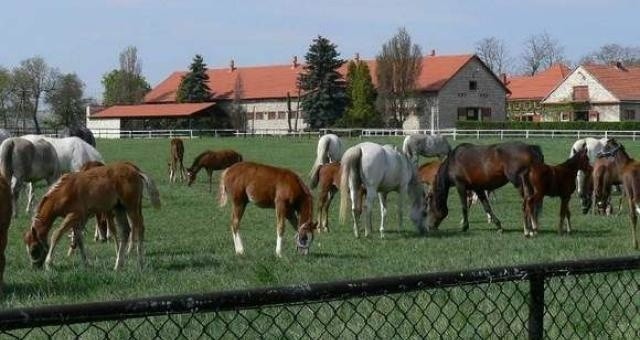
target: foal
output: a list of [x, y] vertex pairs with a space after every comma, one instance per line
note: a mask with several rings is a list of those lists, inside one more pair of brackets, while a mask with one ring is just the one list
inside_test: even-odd
[[[612, 157], [607, 157], [600, 154], [594, 165], [592, 176], [593, 195], [595, 199], [595, 203], [594, 212], [603, 215], [608, 215], [612, 213], [611, 198], [611, 187], [614, 185], [618, 185], [622, 184], [619, 174], [616, 168], [615, 161]], [[620, 212], [623, 197], [620, 197], [618, 209]]]
[[225, 150], [215, 151], [209, 150], [202, 153], [196, 157], [191, 167], [187, 169], [188, 187], [195, 181], [197, 173], [203, 168], [207, 171], [209, 183], [209, 192], [212, 192], [212, 172], [215, 170], [222, 170], [227, 168], [234, 164], [242, 161], [243, 159], [240, 154], [232, 150]]
[[3, 276], [5, 265], [5, 251], [8, 239], [8, 231], [12, 216], [11, 191], [9, 184], [4, 177], [0, 176], [0, 296], [2, 296], [3, 282]]
[[281, 257], [282, 239], [284, 232], [285, 217], [296, 231], [297, 229], [296, 240], [298, 253], [306, 255], [313, 240], [313, 234], [318, 224], [312, 221], [313, 211], [313, 198], [310, 191], [299, 177], [290, 170], [251, 162], [241, 162], [231, 166], [222, 173], [219, 189], [219, 202], [221, 207], [226, 205], [228, 198], [233, 205], [231, 227], [236, 255], [241, 255], [245, 252], [239, 232], [240, 222], [247, 204], [251, 202], [262, 208], [276, 208], [276, 256]]
[[170, 182], [177, 182], [177, 172], [180, 171], [180, 180], [183, 181], [185, 180], [185, 169], [183, 163], [184, 149], [184, 145], [182, 139], [178, 138], [173, 138], [170, 142], [170, 152], [169, 173], [169, 178]]
[[561, 201], [560, 214], [560, 220], [558, 226], [558, 233], [562, 235], [565, 218], [567, 223], [566, 229], [566, 233], [570, 233], [571, 229], [569, 202], [573, 193], [576, 189], [576, 183], [575, 179], [578, 171], [590, 172], [591, 168], [586, 147], [583, 147], [570, 158], [564, 162], [558, 165], [552, 166], [542, 163], [531, 164], [528, 176], [530, 185], [530, 188], [525, 187], [525, 197], [523, 207], [525, 213], [524, 232], [525, 236], [533, 236], [539, 228], [539, 215], [542, 209], [542, 205], [544, 196], [555, 197], [560, 197]]

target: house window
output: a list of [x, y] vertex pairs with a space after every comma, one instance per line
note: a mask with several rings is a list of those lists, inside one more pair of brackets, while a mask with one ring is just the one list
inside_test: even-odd
[[560, 120], [564, 122], [565, 121], [570, 121], [570, 113], [566, 112], [562, 112], [560, 115]]
[[252, 112], [246, 112], [246, 118], [250, 120], [254, 119], [254, 113]]
[[628, 109], [623, 111], [621, 120], [635, 120], [635, 110], [632, 110]]
[[282, 111], [279, 111], [278, 114], [278, 119], [286, 119], [286, 112]]
[[268, 112], [268, 119], [271, 120], [275, 120], [276, 118], [276, 112]]
[[574, 112], [574, 120], [577, 121], [588, 121], [588, 111], [578, 111]]
[[256, 120], [260, 120], [264, 119], [264, 113], [262, 112], [256, 112], [255, 114], [255, 118]]
[[470, 90], [474, 91], [478, 89], [478, 86], [477, 81], [469, 81], [469, 90]]
[[574, 86], [573, 89], [573, 101], [578, 102], [588, 102], [589, 100], [589, 91], [588, 86]]

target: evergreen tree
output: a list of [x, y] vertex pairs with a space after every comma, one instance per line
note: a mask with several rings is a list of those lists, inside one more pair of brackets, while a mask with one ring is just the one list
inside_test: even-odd
[[191, 70], [183, 77], [177, 92], [177, 102], [203, 102], [210, 101], [212, 96], [210, 88], [208, 84], [209, 82], [209, 77], [207, 73], [206, 65], [203, 60], [202, 56], [196, 55], [193, 60], [193, 61], [189, 68]]
[[304, 96], [301, 102], [303, 113], [306, 121], [312, 129], [316, 129], [333, 125], [342, 115], [346, 102], [344, 84], [341, 76], [338, 72], [338, 68], [345, 62], [338, 58], [339, 54], [336, 49], [336, 45], [332, 44], [329, 40], [320, 36], [314, 40], [305, 56], [305, 61], [304, 72], [300, 74], [299, 79], [300, 88], [304, 91]]
[[366, 62], [360, 61], [351, 61], [348, 66], [347, 81], [347, 95], [349, 103], [343, 119], [344, 125], [355, 127], [375, 127], [382, 126], [383, 124], [381, 115], [376, 110], [375, 106], [376, 94], [369, 68]]

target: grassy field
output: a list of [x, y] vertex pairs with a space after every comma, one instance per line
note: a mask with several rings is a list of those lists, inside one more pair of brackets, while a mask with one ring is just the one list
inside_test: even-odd
[[[300, 257], [295, 252], [292, 227], [287, 226], [282, 258], [275, 258], [275, 212], [249, 206], [240, 227], [246, 250], [243, 257], [235, 256], [229, 226], [230, 207], [219, 208], [215, 196], [219, 174], [214, 175], [214, 193], [209, 193], [204, 172], [192, 187], [168, 182], [166, 164], [169, 147], [167, 139], [152, 140], [98, 140], [98, 148], [108, 161], [131, 160], [155, 178], [164, 204], [161, 210], [153, 210], [145, 200], [146, 244], [146, 266], [141, 270], [130, 260], [123, 272], [112, 272], [116, 251], [111, 243], [87, 242], [92, 265], [84, 267], [78, 256], [66, 257], [67, 239], [57, 249], [54, 259], [55, 269], [51, 271], [33, 270], [21, 239], [31, 220], [23, 214], [11, 225], [5, 275], [5, 296], [0, 301], [0, 308], [109, 300], [168, 294], [206, 292], [221, 290], [348, 279], [550, 261], [638, 254], [631, 246], [627, 215], [605, 217], [580, 214], [578, 200], [574, 198], [571, 203], [574, 232], [568, 236], [557, 236], [556, 231], [559, 206], [557, 199], [547, 199], [541, 221], [543, 230], [535, 239], [526, 239], [522, 236], [520, 202], [516, 190], [508, 185], [497, 192], [494, 209], [506, 230], [500, 235], [486, 221], [478, 205], [471, 209], [471, 229], [464, 234], [459, 228], [460, 214], [457, 195], [450, 195], [450, 214], [437, 232], [424, 237], [419, 236], [409, 221], [405, 221], [405, 230], [397, 230], [395, 195], [391, 194], [386, 237], [382, 240], [376, 233], [368, 238], [355, 240], [350, 226], [339, 226], [337, 220], [337, 203], [333, 204], [330, 221], [332, 232], [317, 235], [309, 257]], [[196, 154], [206, 149], [232, 148], [242, 153], [245, 159], [291, 168], [305, 178], [314, 158], [316, 139], [300, 138], [230, 138], [185, 140], [187, 167]], [[555, 139], [530, 141], [541, 145], [548, 163], [559, 163], [567, 157], [572, 140]], [[640, 146], [625, 142], [630, 155], [640, 155]], [[388, 138], [375, 141], [400, 145], [401, 138]], [[87, 226], [87, 238], [93, 236], [93, 220]], [[373, 218], [376, 227], [379, 215], [377, 205]], [[353, 139], [346, 141], [349, 146], [362, 140]], [[483, 140], [479, 143], [490, 143], [496, 141]], [[46, 187], [40, 186], [38, 196]]]

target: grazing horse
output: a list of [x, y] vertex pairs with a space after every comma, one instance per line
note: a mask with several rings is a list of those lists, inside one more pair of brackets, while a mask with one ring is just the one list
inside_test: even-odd
[[208, 175], [209, 192], [212, 192], [212, 174], [214, 170], [222, 170], [227, 168], [234, 164], [242, 161], [243, 157], [238, 153], [233, 150], [221, 150], [217, 151], [209, 150], [198, 155], [193, 162], [191, 167], [187, 169], [188, 187], [195, 181], [197, 173], [204, 167]]
[[[592, 188], [595, 201], [595, 206], [594, 213], [604, 215], [608, 215], [612, 213], [611, 196], [611, 187], [614, 185], [621, 185], [622, 183], [613, 158], [604, 156], [600, 153], [597, 159], [593, 166], [592, 176]], [[623, 200], [621, 195], [618, 206], [618, 211], [620, 212]]]
[[[53, 252], [62, 235], [73, 228], [75, 237], [72, 242], [77, 245], [84, 261], [87, 261], [82, 235], [82, 231], [88, 218], [97, 213], [114, 212], [117, 230], [116, 235], [116, 252], [115, 271], [124, 264], [124, 249], [129, 241], [136, 245], [138, 264], [142, 267], [143, 255], [144, 225], [142, 211], [143, 187], [147, 192], [153, 207], [160, 208], [159, 194], [153, 180], [133, 164], [126, 162], [120, 162], [64, 175], [49, 189], [40, 202], [30, 228], [24, 235], [24, 240], [33, 265], [39, 267], [44, 263], [47, 269], [51, 267]], [[47, 241], [49, 232], [58, 217], [64, 217], [63, 223], [52, 233], [50, 247]]]
[[424, 135], [416, 134], [406, 136], [403, 143], [402, 151], [413, 161], [417, 164], [419, 155], [426, 157], [432, 157], [436, 156], [442, 159], [451, 151], [451, 147], [444, 136], [438, 135]]
[[340, 162], [343, 152], [343, 147], [342, 142], [338, 136], [334, 134], [326, 134], [321, 136], [318, 142], [316, 159], [310, 172], [311, 181], [317, 184], [320, 166], [323, 164], [334, 162]]
[[352, 207], [353, 227], [355, 236], [359, 237], [358, 219], [361, 212], [358, 208], [356, 195], [362, 186], [366, 192], [366, 199], [364, 203], [365, 225], [365, 238], [372, 230], [372, 209], [377, 194], [381, 208], [380, 235], [384, 237], [384, 224], [387, 211], [386, 202], [388, 193], [394, 191], [399, 193], [398, 201], [399, 229], [403, 224], [402, 212], [404, 196], [408, 196], [412, 200], [410, 217], [420, 233], [424, 232], [423, 220], [424, 214], [424, 191], [419, 182], [416, 166], [403, 154], [390, 147], [368, 142], [364, 142], [350, 148], [342, 156], [340, 188], [341, 195], [340, 208], [340, 219], [341, 223], [345, 222], [347, 211], [347, 196], [351, 197]]
[[184, 149], [184, 145], [182, 139], [178, 138], [173, 138], [170, 142], [170, 152], [169, 173], [169, 178], [170, 182], [177, 182], [177, 172], [180, 171], [180, 180], [183, 181], [185, 180], [185, 169], [183, 163]]
[[[26, 182], [32, 183], [44, 179], [50, 185], [58, 179], [60, 173], [58, 165], [56, 152], [53, 146], [45, 140], [39, 140], [33, 143], [26, 139], [19, 137], [13, 137], [5, 140], [0, 146], [0, 172], [4, 178], [10, 181], [11, 185], [12, 198], [12, 208], [14, 217], [17, 217], [18, 213], [17, 205], [20, 193]], [[34, 197], [33, 190], [29, 190], [27, 209], [27, 213], [29, 213]]]
[[262, 208], [276, 208], [276, 255], [280, 257], [281, 253], [285, 219], [297, 230], [296, 239], [297, 250], [300, 254], [307, 255], [313, 239], [313, 234], [318, 224], [312, 221], [313, 213], [313, 196], [302, 180], [293, 172], [287, 169], [249, 162], [241, 162], [233, 165], [222, 173], [219, 189], [219, 203], [222, 208], [230, 198], [233, 206], [231, 222], [231, 228], [236, 255], [241, 255], [245, 252], [239, 232], [240, 223], [247, 204], [251, 202]]
[[[582, 171], [578, 171], [576, 178], [577, 195], [581, 198], [582, 210], [583, 214], [587, 214], [590, 209], [592, 204], [593, 190], [591, 178], [591, 173]], [[587, 147], [587, 155], [590, 161], [590, 165], [593, 167], [598, 155], [602, 150], [608, 139], [609, 138], [603, 138], [599, 139], [588, 137], [576, 141], [572, 146], [570, 153], [570, 157], [577, 153], [583, 147]]]
[[5, 264], [6, 263], [5, 252], [8, 240], [8, 230], [10, 225], [12, 213], [11, 194], [10, 185], [4, 177], [0, 176], [0, 298], [2, 294], [4, 282], [3, 279]]
[[638, 237], [636, 232], [638, 215], [640, 212], [640, 162], [633, 160], [627, 153], [623, 145], [618, 143], [615, 139], [609, 139], [605, 145], [601, 153], [601, 157], [612, 157], [614, 161], [614, 166], [622, 183], [627, 199], [629, 208], [630, 224], [632, 235], [632, 244], [635, 249], [639, 249], [639, 244]]
[[94, 136], [91, 130], [86, 127], [78, 126], [73, 126], [71, 127], [65, 127], [60, 134], [60, 138], [73, 137], [77, 137], [81, 139], [90, 145], [95, 148], [96, 146], [96, 141]]
[[486, 213], [491, 216], [491, 220], [497, 226], [498, 232], [502, 230], [500, 220], [494, 215], [486, 195], [487, 190], [495, 190], [510, 182], [517, 188], [529, 185], [528, 176], [529, 167], [533, 164], [543, 162], [544, 158], [540, 147], [519, 142], [508, 142], [499, 144], [487, 145], [476, 145], [465, 143], [459, 145], [449, 154], [440, 167], [436, 176], [436, 184], [432, 193], [428, 198], [427, 229], [436, 229], [444, 218], [448, 215], [447, 201], [450, 187], [455, 186], [461, 201], [463, 216], [462, 230], [467, 231], [469, 227], [468, 217], [467, 190], [473, 190], [481, 202]]
[[576, 188], [576, 183], [575, 179], [578, 171], [590, 172], [591, 168], [587, 154], [587, 150], [586, 146], [582, 146], [576, 153], [564, 162], [558, 165], [553, 166], [542, 163], [532, 164], [529, 170], [529, 180], [532, 190], [525, 199], [524, 210], [525, 215], [524, 232], [525, 236], [532, 236], [539, 230], [539, 216], [541, 212], [544, 196], [557, 197], [561, 198], [560, 215], [560, 220], [558, 226], [558, 233], [562, 235], [564, 222], [566, 218], [566, 233], [571, 233], [571, 228], [569, 202]]

